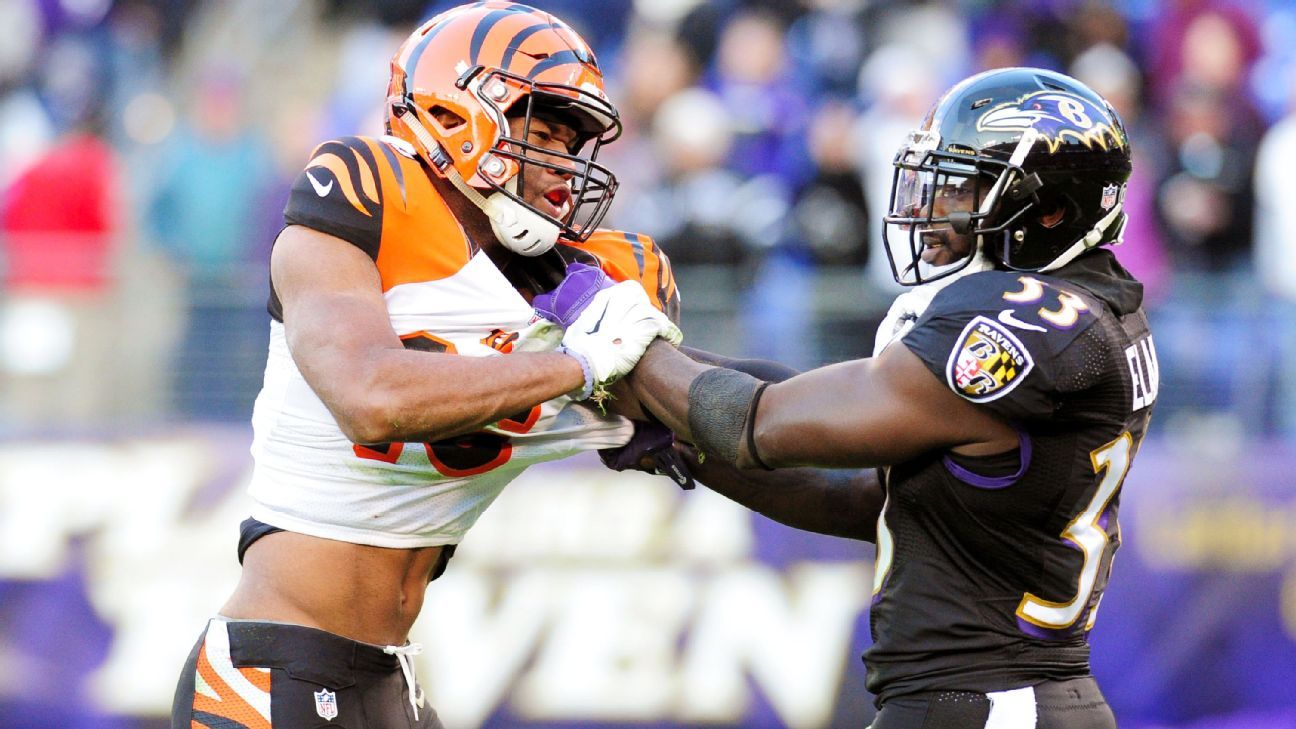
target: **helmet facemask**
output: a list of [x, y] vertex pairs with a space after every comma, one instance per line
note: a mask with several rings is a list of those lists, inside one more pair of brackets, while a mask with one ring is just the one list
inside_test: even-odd
[[[396, 115], [431, 154], [428, 161], [486, 213], [500, 242], [512, 251], [529, 257], [542, 254], [551, 248], [559, 236], [581, 242], [595, 230], [608, 210], [617, 185], [614, 173], [594, 160], [602, 146], [620, 136], [621, 127], [616, 111], [606, 100], [571, 85], [539, 82], [506, 71], [479, 66], [464, 70], [455, 85], [470, 92], [493, 128], [494, 145], [486, 153], [476, 153], [470, 140], [463, 142], [461, 149], [447, 149], [440, 139], [448, 134], [435, 118], [434, 109], [422, 109], [410, 93], [403, 94], [395, 108]], [[526, 168], [546, 168], [569, 178], [566, 200], [550, 201], [558, 211], [545, 211], [524, 199]], [[534, 118], [569, 125], [578, 133], [566, 153], [529, 142]], [[477, 158], [472, 174], [460, 173], [455, 152]], [[521, 136], [513, 136], [509, 117], [522, 119]], [[436, 129], [442, 133], [434, 136], [428, 129]]]
[[884, 218], [884, 239], [894, 278], [904, 286], [919, 285], [944, 278], [964, 270], [977, 256], [991, 236], [1003, 234], [1034, 205], [1033, 189], [1022, 181], [1030, 180], [1018, 165], [981, 156], [936, 151], [932, 132], [920, 131], [911, 135], [910, 143], [902, 147], [895, 157], [890, 211]]
[[[1073, 78], [1040, 68], [993, 69], [963, 80], [943, 94], [895, 157], [891, 207], [884, 224], [884, 238], [896, 279], [903, 285], [917, 285], [969, 270], [968, 264], [977, 259], [996, 268], [1045, 273], [1060, 268], [1096, 246], [1119, 245], [1126, 218], [1122, 207], [1132, 163], [1128, 140], [1119, 116], [1107, 101]], [[957, 258], [940, 247], [945, 237], [960, 244]]]
[[[500, 70], [486, 72], [478, 88], [487, 90], [479, 95], [482, 104], [499, 119], [500, 134], [498, 143], [478, 164], [478, 178], [497, 193], [555, 225], [563, 238], [582, 241], [595, 230], [609, 208], [618, 184], [615, 175], [606, 167], [596, 161], [602, 146], [620, 137], [621, 127], [615, 111], [607, 102], [573, 87], [541, 83]], [[569, 179], [566, 199], [548, 201], [559, 208], [558, 214], [541, 209], [524, 199], [528, 172], [534, 176], [542, 168]], [[565, 153], [531, 142], [535, 120], [569, 127], [577, 134]], [[505, 111], [491, 99], [502, 83], [525, 86], [525, 93]], [[513, 135], [509, 120], [521, 121], [521, 134]]]

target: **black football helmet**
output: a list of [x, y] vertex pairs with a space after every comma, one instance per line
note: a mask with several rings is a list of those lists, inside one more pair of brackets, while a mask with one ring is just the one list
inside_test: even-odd
[[1126, 183], [1131, 172], [1131, 154], [1124, 126], [1110, 103], [1076, 79], [1041, 68], [1008, 68], [984, 72], [960, 82], [944, 94], [895, 155], [890, 212], [884, 217], [884, 239], [895, 279], [903, 285], [923, 284], [961, 271], [980, 253], [997, 267], [1025, 271], [1053, 271], [1091, 247], [1120, 242], [1126, 219], [1123, 209]]

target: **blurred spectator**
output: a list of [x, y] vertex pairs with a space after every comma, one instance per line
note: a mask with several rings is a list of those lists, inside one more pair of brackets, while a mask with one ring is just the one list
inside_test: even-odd
[[148, 217], [155, 238], [188, 279], [188, 309], [185, 336], [177, 356], [174, 394], [179, 412], [193, 418], [238, 420], [246, 417], [260, 380], [255, 364], [264, 357], [268, 328], [263, 309], [247, 305], [263, 296], [266, 239], [274, 233], [264, 226], [263, 206], [267, 196], [279, 201], [282, 191], [269, 189], [273, 177], [272, 156], [259, 128], [249, 126], [245, 117], [242, 78], [225, 69], [207, 69], [196, 84], [191, 111], [168, 143]]
[[612, 62], [616, 71], [613, 80], [618, 108], [621, 112], [623, 125], [636, 130], [649, 123], [663, 102], [696, 82], [699, 72], [696, 60], [675, 34], [657, 26], [643, 24], [632, 30], [619, 58]]
[[[662, 235], [671, 225], [660, 220], [664, 204], [661, 193], [669, 173], [666, 156], [662, 152], [653, 129], [654, 118], [665, 102], [693, 84], [700, 72], [691, 53], [674, 34], [655, 25], [641, 24], [631, 31], [619, 59], [614, 61], [610, 93], [616, 100], [622, 115], [623, 135], [602, 153], [601, 160], [616, 172], [620, 186], [606, 224], [619, 228], [653, 234], [662, 245]], [[729, 138], [727, 131], [721, 135], [714, 135], [717, 144], [723, 144], [727, 155]], [[668, 253], [677, 261], [675, 250], [666, 242]], [[707, 109], [717, 108], [713, 102]]]
[[55, 118], [67, 124], [69, 130], [14, 177], [0, 204], [0, 236], [7, 265], [4, 274], [5, 297], [0, 315], [0, 385], [5, 419], [17, 426], [60, 424], [89, 425], [107, 416], [116, 392], [111, 353], [119, 328], [114, 320], [114, 258], [118, 250], [125, 206], [115, 152], [102, 137], [103, 81], [90, 47], [80, 38], [64, 37], [49, 49], [41, 86]]
[[1188, 269], [1226, 271], [1247, 263], [1252, 241], [1252, 174], [1259, 129], [1248, 123], [1245, 113], [1230, 104], [1230, 97], [1220, 90], [1192, 84], [1182, 84], [1173, 98], [1166, 122], [1170, 152], [1164, 180], [1159, 186], [1157, 204], [1175, 264]]
[[167, 144], [149, 216], [156, 239], [180, 266], [195, 277], [224, 274], [244, 263], [252, 263], [251, 253], [255, 245], [250, 227], [258, 201], [266, 191], [270, 152], [258, 129], [248, 126], [244, 117], [242, 80], [227, 70], [208, 70], [195, 86], [192, 110]]
[[[927, 73], [924, 85], [929, 84], [937, 90], [928, 97], [927, 106], [934, 102], [936, 93], [966, 75], [965, 71], [972, 68], [969, 20], [954, 7], [944, 3], [930, 3], [891, 2], [879, 4], [879, 8], [874, 14], [876, 27], [874, 47], [879, 49], [894, 44], [901, 44], [913, 49]], [[1016, 11], [998, 11], [991, 25], [1012, 27]], [[912, 128], [919, 122], [916, 116], [910, 123]]]
[[1031, 65], [1027, 59], [1028, 51], [1025, 45], [1024, 33], [1010, 23], [1002, 22], [1001, 18], [996, 17], [993, 22], [975, 32], [973, 46], [975, 57], [973, 68], [981, 71], [1002, 68]]
[[322, 131], [321, 139], [359, 133], [374, 135], [383, 133], [384, 108], [386, 101], [384, 91], [390, 72], [390, 58], [410, 30], [405, 26], [386, 26], [373, 22], [360, 21], [347, 26], [342, 32], [337, 44], [336, 79], [330, 98], [325, 106], [325, 127]]
[[802, 182], [807, 172], [800, 153], [800, 135], [804, 133], [808, 119], [807, 99], [790, 77], [784, 45], [784, 30], [776, 16], [768, 12], [747, 10], [734, 15], [722, 31], [713, 70], [708, 76], [708, 84], [720, 98], [733, 122], [733, 147], [728, 164], [734, 171], [747, 176], [774, 174], [795, 188]]
[[869, 257], [868, 233], [873, 222], [867, 213], [863, 189], [855, 164], [857, 157], [853, 132], [856, 122], [856, 114], [849, 106], [839, 103], [827, 103], [817, 110], [810, 126], [807, 143], [810, 156], [815, 166], [814, 178], [799, 191], [792, 213], [796, 237], [805, 244], [817, 263], [863, 266]]
[[731, 153], [733, 139], [732, 122], [726, 109], [713, 94], [696, 88], [678, 93], [661, 106], [654, 120], [652, 139], [661, 156], [663, 178], [658, 186], [625, 200], [615, 223], [627, 229], [646, 232], [654, 236], [676, 262], [739, 265], [748, 260], [750, 254], [770, 248], [783, 238], [783, 219], [788, 209], [786, 187], [769, 175], [748, 179], [723, 165]]
[[1296, 159], [1296, 83], [1292, 83], [1288, 114], [1266, 133], [1259, 148], [1254, 178], [1255, 200], [1255, 271], [1259, 281], [1272, 297], [1271, 304], [1264, 307], [1268, 321], [1263, 331], [1274, 342], [1277, 355], [1272, 369], [1275, 389], [1274, 420], [1281, 433], [1296, 434], [1296, 368], [1291, 365], [1296, 362], [1296, 229], [1285, 213], [1296, 209], [1296, 188], [1289, 180], [1292, 161]]
[[[1151, 34], [1151, 52], [1147, 61], [1148, 75], [1154, 104], [1163, 108], [1170, 105], [1182, 79], [1192, 84], [1236, 92], [1244, 87], [1247, 73], [1259, 56], [1261, 47], [1254, 19], [1240, 5], [1217, 0], [1165, 0], [1163, 11], [1157, 20], [1155, 33]], [[1250, 101], [1239, 97], [1238, 102], [1250, 105]]]
[[848, 97], [853, 96], [859, 68], [865, 54], [865, 40], [859, 3], [852, 0], [825, 0], [814, 4], [813, 9], [790, 24], [786, 36], [789, 56], [794, 63], [793, 72], [799, 86], [812, 98], [827, 96]]
[[0, 47], [0, 194], [6, 189], [9, 183], [38, 157], [52, 140], [54, 133], [51, 120], [27, 80], [43, 35], [41, 21], [34, 4], [23, 2], [0, 2], [0, 27], [6, 28], [6, 40]]

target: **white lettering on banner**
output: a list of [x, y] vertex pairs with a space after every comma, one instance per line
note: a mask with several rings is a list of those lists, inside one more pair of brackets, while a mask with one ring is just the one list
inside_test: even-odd
[[[870, 594], [871, 564], [867, 562], [827, 564], [804, 563], [790, 570], [787, 580], [767, 566], [753, 564], [721, 573], [704, 587], [703, 602], [691, 634], [680, 679], [680, 719], [689, 722], [738, 721], [750, 701], [743, 674], [746, 668], [785, 724], [796, 729], [825, 726], [832, 718], [832, 711], [851, 644], [853, 627], [860, 611], [866, 608]], [[731, 702], [725, 708], [716, 699]]]
[[685, 631], [697, 590], [693, 578], [680, 568], [618, 570], [571, 570], [552, 575], [549, 606], [553, 620], [548, 638], [540, 648], [532, 669], [522, 676], [512, 702], [520, 715], [530, 719], [553, 721], [557, 719], [639, 721], [671, 716], [677, 700], [677, 642]]
[[[753, 685], [788, 727], [817, 727], [829, 724], [856, 622], [867, 603], [870, 554], [861, 546], [858, 562], [802, 563], [783, 573], [753, 560], [755, 541], [748, 511], [702, 488], [685, 496], [664, 479], [610, 472], [580, 461], [525, 474], [512, 484], [469, 534], [446, 575], [430, 586], [424, 612], [411, 637], [429, 647], [416, 661], [431, 702], [448, 726], [475, 729], [506, 703], [514, 715], [538, 721], [741, 723], [753, 704]], [[178, 670], [206, 620], [216, 612], [236, 582], [235, 529], [251, 507], [245, 493], [246, 465], [230, 472], [229, 447], [213, 435], [113, 442], [13, 443], [0, 448], [0, 579], [42, 580], [60, 577], [70, 567], [72, 539], [81, 540], [91, 604], [114, 632], [109, 654], [87, 684], [95, 705], [108, 713], [160, 717], [168, 712]], [[29, 675], [44, 657], [7, 653], [3, 662], [18, 675]], [[0, 697], [12, 692], [0, 683]]]
[[116, 443], [69, 441], [57, 444], [22, 442], [0, 448], [0, 579], [49, 579], [61, 575], [69, 567], [71, 539], [82, 540], [89, 598], [98, 615], [115, 629], [109, 654], [88, 685], [98, 705], [115, 714], [165, 714], [178, 671], [204, 623], [227, 596], [237, 579], [238, 565], [231, 557], [234, 528], [248, 508], [242, 482], [220, 484], [219, 503], [206, 504], [193, 514], [186, 513], [200, 487], [214, 476], [213, 444], [202, 438], [174, 438]]
[[520, 717], [550, 723], [561, 720], [619, 722], [671, 720], [686, 723], [741, 723], [751, 703], [748, 674], [788, 727], [821, 727], [830, 721], [857, 616], [867, 603], [870, 574], [867, 563], [804, 564], [792, 569], [788, 579], [766, 566], [748, 563], [705, 576], [682, 569], [529, 570], [503, 580], [475, 568], [449, 571], [432, 589], [413, 639], [438, 648], [420, 655], [420, 670], [432, 703], [447, 726], [478, 727], [495, 711], [516, 679], [511, 705]]

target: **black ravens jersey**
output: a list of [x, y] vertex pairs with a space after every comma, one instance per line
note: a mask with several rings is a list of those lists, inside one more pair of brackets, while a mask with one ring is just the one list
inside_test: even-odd
[[1141, 303], [1142, 288], [1106, 250], [1095, 250], [1053, 274], [990, 271], [967, 275], [944, 288], [901, 341], [925, 363], [945, 387], [1013, 424], [1020, 434], [1018, 451], [979, 459], [938, 452], [891, 467], [885, 477], [887, 500], [878, 525], [878, 550], [871, 621], [873, 645], [864, 656], [869, 668], [868, 687], [881, 701], [922, 691], [999, 691], [1089, 674], [1088, 631], [1093, 625], [1120, 536], [1117, 518], [1121, 483], [1146, 430], [1159, 382], [1155, 352]]

